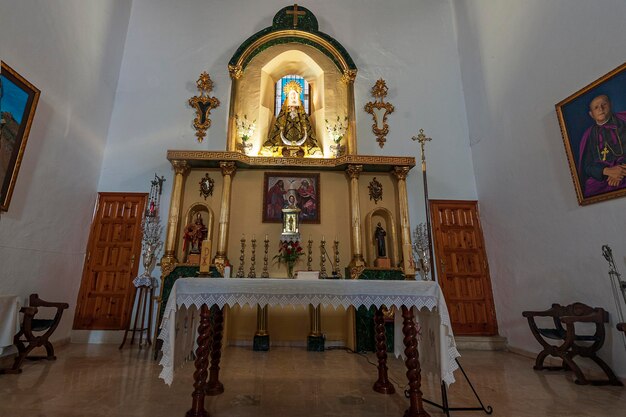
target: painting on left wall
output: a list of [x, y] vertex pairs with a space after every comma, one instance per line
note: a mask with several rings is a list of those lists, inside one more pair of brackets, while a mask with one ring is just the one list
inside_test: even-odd
[[13, 191], [16, 184], [18, 174], [40, 94], [39, 90], [14, 70], [2, 61], [0, 73], [0, 210], [4, 211], [8, 210]]

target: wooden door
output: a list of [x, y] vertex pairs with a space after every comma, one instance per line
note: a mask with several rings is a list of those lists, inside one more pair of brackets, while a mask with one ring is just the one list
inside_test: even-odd
[[449, 311], [455, 335], [497, 335], [498, 331], [488, 266], [482, 230], [480, 225], [476, 201], [459, 201], [431, 200], [430, 203], [438, 281], [442, 289]]
[[141, 224], [146, 203], [147, 194], [139, 193], [99, 193], [96, 211], [91, 228], [74, 322], [74, 329], [105, 330], [121, 330], [126, 328], [129, 321], [134, 300], [135, 288], [132, 281], [137, 274], [141, 250], [142, 231]]

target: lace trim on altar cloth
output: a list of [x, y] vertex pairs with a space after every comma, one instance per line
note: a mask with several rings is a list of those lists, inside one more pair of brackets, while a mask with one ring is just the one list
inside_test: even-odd
[[[424, 307], [431, 311], [438, 307], [437, 297], [431, 295], [421, 296], [412, 295], [408, 296], [396, 295], [385, 296], [364, 294], [341, 295], [313, 294], [271, 295], [241, 292], [225, 294], [215, 293], [181, 294], [176, 296], [176, 302], [174, 308], [166, 308], [161, 326], [161, 331], [158, 337], [163, 341], [163, 354], [159, 364], [163, 367], [159, 377], [163, 379], [166, 384], [171, 385], [174, 374], [174, 358], [172, 347], [175, 341], [171, 336], [175, 327], [171, 320], [177, 308], [185, 307], [189, 308], [193, 306], [199, 309], [203, 304], [216, 305], [220, 308], [227, 306], [233, 307], [237, 305], [241, 307], [258, 305], [287, 306], [308, 306], [309, 304], [327, 306], [331, 306], [336, 309], [340, 307], [347, 308], [351, 306], [357, 308], [361, 306], [369, 307], [374, 306], [378, 308], [384, 306], [388, 308], [395, 307], [399, 309], [404, 305], [420, 310]], [[445, 371], [441, 376], [441, 380], [445, 382], [448, 386], [455, 382], [454, 371], [459, 368], [455, 359], [460, 356], [452, 336], [446, 333], [447, 355], [448, 366], [444, 367]], [[437, 309], [442, 323], [447, 329], [451, 329], [450, 318], [444, 304], [444, 308]], [[404, 357], [403, 352], [395, 352], [396, 357], [400, 356]]]

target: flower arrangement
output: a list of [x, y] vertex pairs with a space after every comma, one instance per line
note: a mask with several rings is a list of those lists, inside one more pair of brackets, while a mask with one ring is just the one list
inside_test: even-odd
[[280, 241], [279, 252], [273, 259], [277, 259], [279, 263], [285, 263], [288, 268], [288, 275], [291, 279], [293, 276], [293, 268], [299, 257], [303, 255], [303, 249], [299, 242], [300, 241]]
[[326, 130], [333, 140], [333, 141], [337, 146], [341, 141], [346, 133], [347, 127], [347, 116], [344, 116], [343, 121], [339, 115], [338, 115], [335, 122], [331, 124], [326, 118], [325, 120], [326, 126]]
[[235, 117], [236, 123], [237, 133], [241, 138], [243, 143], [245, 143], [251, 138], [254, 133], [256, 129], [256, 120], [249, 122], [246, 115], [244, 115], [242, 120], [237, 114]]

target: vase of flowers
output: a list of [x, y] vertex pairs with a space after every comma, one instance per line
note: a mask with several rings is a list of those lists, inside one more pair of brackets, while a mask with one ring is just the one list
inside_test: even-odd
[[256, 120], [249, 122], [246, 115], [243, 116], [243, 119], [236, 115], [235, 117], [237, 134], [241, 139], [240, 149], [247, 155], [248, 155], [253, 145], [250, 140], [253, 135], [256, 128]]
[[347, 116], [344, 116], [343, 119], [338, 115], [335, 122], [331, 123], [326, 119], [325, 120], [327, 133], [328, 133], [333, 142], [330, 146], [330, 149], [334, 157], [336, 158], [344, 154], [345, 146], [341, 144], [347, 129]]
[[288, 278], [294, 278], [293, 271], [295, 265], [297, 261], [303, 254], [303, 249], [299, 242], [300, 241], [281, 241], [279, 248], [279, 253], [273, 257], [277, 259], [279, 263], [285, 263], [287, 266]]

